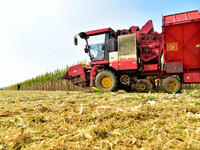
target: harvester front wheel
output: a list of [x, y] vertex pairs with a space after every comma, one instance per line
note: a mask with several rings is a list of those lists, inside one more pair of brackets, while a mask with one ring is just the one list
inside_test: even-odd
[[99, 73], [98, 73], [95, 80], [95, 85], [99, 90], [104, 92], [111, 91], [115, 90], [115, 89], [117, 85], [117, 81], [115, 76], [112, 72], [108, 71], [103, 71]]
[[180, 80], [179, 80], [176, 78], [171, 76], [166, 78], [165, 78], [162, 83], [162, 89], [165, 91], [169, 93], [178, 93], [181, 89], [181, 84]]

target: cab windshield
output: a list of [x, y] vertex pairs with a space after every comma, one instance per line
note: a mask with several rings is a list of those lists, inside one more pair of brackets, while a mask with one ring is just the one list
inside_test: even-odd
[[105, 34], [101, 34], [97, 35], [89, 36], [88, 40], [87, 38], [88, 44], [88, 46], [90, 51], [91, 61], [97, 61], [104, 60], [104, 56], [105, 44]]

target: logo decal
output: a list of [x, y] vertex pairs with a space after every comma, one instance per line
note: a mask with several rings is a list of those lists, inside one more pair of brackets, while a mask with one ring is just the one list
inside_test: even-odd
[[166, 43], [167, 52], [168, 51], [177, 51], [178, 49], [178, 42], [174, 42], [176, 43]]
[[200, 47], [200, 44], [197, 44], [196, 47]]

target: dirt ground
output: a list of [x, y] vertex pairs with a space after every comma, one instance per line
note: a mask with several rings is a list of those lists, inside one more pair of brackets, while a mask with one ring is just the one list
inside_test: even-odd
[[200, 149], [200, 89], [186, 90], [183, 89], [181, 93], [177, 94], [157, 93], [135, 93], [137, 92], [128, 93], [122, 90], [115, 92], [109, 92], [105, 93], [86, 91], [82, 92], [52, 91], [10, 91], [4, 90], [0, 91], [0, 149], [81, 149], [90, 149], [94, 150], [105, 149], [138, 149], [142, 150], [151, 149]]

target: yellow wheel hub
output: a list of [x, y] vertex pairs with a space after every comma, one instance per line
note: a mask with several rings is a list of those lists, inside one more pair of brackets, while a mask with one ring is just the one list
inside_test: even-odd
[[103, 77], [101, 81], [101, 85], [105, 88], [107, 88], [111, 86], [112, 82], [111, 78], [107, 77]]
[[168, 89], [172, 91], [174, 91], [178, 88], [178, 84], [174, 81], [170, 81], [167, 85]]

